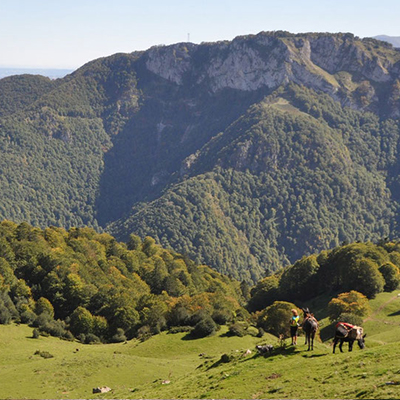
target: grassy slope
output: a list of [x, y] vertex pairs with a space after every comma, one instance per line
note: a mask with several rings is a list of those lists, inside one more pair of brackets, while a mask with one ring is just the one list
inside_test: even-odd
[[[50, 338], [31, 339], [31, 327], [10, 325], [6, 326], [0, 325], [0, 398], [207, 398], [343, 398], [399, 398], [400, 386], [385, 384], [389, 382], [400, 382], [400, 371], [398, 361], [400, 354], [400, 297], [394, 292], [381, 294], [371, 302], [374, 312], [364, 325], [367, 334], [367, 348], [361, 352], [356, 345], [353, 353], [344, 352], [333, 355], [330, 342], [316, 344], [314, 352], [306, 352], [302, 337], [297, 348], [288, 347], [268, 358], [261, 357], [254, 353], [244, 357], [242, 353], [249, 348], [253, 350], [256, 343], [277, 344], [276, 338], [269, 336], [259, 339], [248, 336], [243, 338], [221, 336], [222, 332], [213, 337], [197, 340], [183, 340], [184, 334], [168, 335], [164, 333], [143, 343], [132, 341], [126, 344], [102, 345], [83, 345]], [[114, 390], [106, 395], [92, 395], [92, 387], [108, 385]], [[233, 360], [226, 364], [217, 362], [223, 353], [232, 354]], [[33, 354], [37, 350], [47, 351], [54, 355], [50, 360]], [[162, 380], [170, 380], [170, 384], [162, 384]]]

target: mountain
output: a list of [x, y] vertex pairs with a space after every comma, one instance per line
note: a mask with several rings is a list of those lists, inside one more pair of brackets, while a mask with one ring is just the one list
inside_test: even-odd
[[19, 75], [41, 75], [47, 77], [51, 79], [63, 78], [68, 74], [74, 71], [70, 69], [62, 69], [40, 68], [22, 68], [4, 67], [0, 67], [0, 79], [10, 76]]
[[66, 77], [55, 81], [26, 76], [23, 81], [11, 76], [0, 81], [4, 98], [0, 103], [0, 185], [0, 217], [42, 226], [55, 225], [66, 227], [87, 225], [112, 232], [119, 240], [126, 240], [131, 232], [155, 237], [164, 247], [172, 248], [235, 278], [252, 281], [307, 254], [336, 246], [344, 241], [375, 240], [398, 233], [400, 196], [399, 183], [400, 52], [387, 43], [370, 38], [360, 39], [351, 34], [291, 34], [287, 32], [263, 32], [224, 42], [196, 44], [183, 43], [94, 60]]
[[400, 48], [400, 37], [396, 37], [384, 35], [379, 35], [374, 37], [375, 39], [387, 42], [393, 45], [394, 47], [399, 48]]

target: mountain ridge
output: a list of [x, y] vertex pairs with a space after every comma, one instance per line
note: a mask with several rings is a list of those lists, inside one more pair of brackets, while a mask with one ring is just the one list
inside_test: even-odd
[[173, 248], [236, 278], [253, 281], [304, 254], [335, 246], [343, 241], [374, 240], [397, 233], [399, 199], [398, 156], [400, 101], [400, 53], [389, 44], [373, 39], [360, 39], [351, 34], [295, 34], [279, 31], [239, 37], [231, 41], [197, 45], [189, 43], [153, 47], [146, 51], [118, 54], [92, 61], [65, 77], [48, 84], [27, 78], [32, 89], [14, 79], [0, 80], [0, 85], [31, 94], [22, 101], [6, 92], [0, 107], [1, 181], [0, 216], [19, 222], [25, 220], [37, 226], [55, 225], [67, 227], [87, 225], [109, 230], [120, 239], [132, 232], [154, 236], [164, 247]]

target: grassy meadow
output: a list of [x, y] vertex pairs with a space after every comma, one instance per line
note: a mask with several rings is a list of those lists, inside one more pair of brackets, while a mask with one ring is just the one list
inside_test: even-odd
[[[85, 345], [49, 337], [32, 338], [32, 329], [25, 325], [0, 325], [0, 398], [59, 399], [92, 398], [215, 398], [255, 399], [260, 398], [288, 398], [309, 399], [400, 398], [400, 297], [394, 292], [379, 294], [371, 303], [373, 312], [363, 325], [367, 334], [366, 349], [360, 350], [355, 343], [353, 353], [348, 353], [346, 343], [344, 353], [332, 354], [331, 340], [317, 342], [313, 352], [307, 352], [303, 337], [299, 338], [299, 345], [280, 348], [277, 338], [267, 335], [262, 338], [247, 336], [242, 338], [225, 336], [226, 330], [221, 330], [211, 337], [189, 341], [184, 333], [174, 334], [163, 333], [144, 342], [132, 341], [125, 343], [101, 345]], [[273, 355], [266, 358], [255, 353], [255, 344], [272, 343], [276, 348]], [[92, 387], [109, 386], [113, 390], [105, 394], [92, 394]], [[49, 352], [53, 357], [46, 359], [35, 352]], [[227, 360], [220, 360], [223, 354], [228, 355]], [[243, 355], [248, 348], [252, 354]], [[327, 320], [321, 320], [322, 325], [327, 324]]]

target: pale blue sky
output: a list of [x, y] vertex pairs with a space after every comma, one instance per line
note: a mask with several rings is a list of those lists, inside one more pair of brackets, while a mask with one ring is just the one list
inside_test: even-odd
[[156, 44], [169, 44], [187, 41], [189, 32], [191, 41], [195, 43], [231, 39], [238, 35], [253, 34], [262, 31], [285, 30], [292, 32], [351, 32], [361, 37], [385, 34], [392, 36], [400, 36], [400, 0], [262, 0], [140, 0], [0, 0], [0, 67], [76, 68], [91, 60], [119, 52], [129, 52], [146, 49]]

